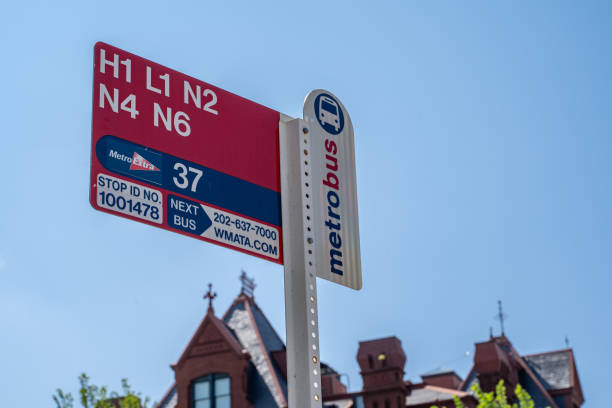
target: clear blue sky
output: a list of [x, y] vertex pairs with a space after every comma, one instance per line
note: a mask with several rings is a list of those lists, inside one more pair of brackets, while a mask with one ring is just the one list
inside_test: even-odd
[[119, 378], [128, 377], [135, 387], [158, 401], [174, 379], [169, 364], [176, 361], [206, 310], [202, 295], [211, 281], [219, 295], [214, 305], [220, 314], [239, 292], [238, 276], [242, 267], [257, 279], [256, 300], [284, 338], [283, 274], [280, 266], [216, 246], [93, 210], [88, 203], [93, 45], [101, 40], [296, 117], [300, 114], [303, 98], [311, 89], [326, 88], [337, 94], [350, 112], [355, 130], [364, 290], [357, 292], [322, 281], [319, 285], [322, 359], [350, 377], [352, 390], [361, 386], [356, 357], [358, 341], [396, 334], [407, 353], [406, 378], [417, 382], [420, 374], [443, 364], [466, 375], [474, 342], [487, 340], [499, 298], [510, 316], [505, 331], [522, 354], [563, 348], [566, 334], [575, 352], [588, 408], [607, 405], [612, 338], [612, 193], [612, 2], [604, 1], [435, 2], [431, 1], [335, 2], [205, 1], [8, 2], [0, 15], [0, 118], [2, 122], [0, 152], [0, 382], [3, 406], [51, 407], [51, 395], [57, 386], [76, 392], [76, 377], [84, 370], [97, 382], [119, 388]]

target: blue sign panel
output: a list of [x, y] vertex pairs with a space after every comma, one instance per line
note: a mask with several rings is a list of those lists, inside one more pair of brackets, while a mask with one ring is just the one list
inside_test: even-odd
[[101, 139], [98, 143], [97, 155], [105, 168], [112, 172], [127, 176], [134, 179], [153, 183], [157, 185], [162, 185], [162, 155], [154, 151], [117, 138], [106, 136]]
[[[277, 226], [281, 226], [280, 193], [215, 170], [110, 135], [106, 135], [99, 139], [96, 145], [96, 154], [99, 161], [106, 170], [136, 180], [153, 183], [173, 192], [186, 196]], [[169, 205], [168, 212], [172, 211]]]

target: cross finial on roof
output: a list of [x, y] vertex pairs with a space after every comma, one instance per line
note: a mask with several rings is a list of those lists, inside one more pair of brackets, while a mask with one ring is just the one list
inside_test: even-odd
[[240, 276], [240, 280], [242, 285], [241, 288], [241, 294], [243, 294], [251, 298], [254, 298], [254, 290], [256, 286], [253, 278], [249, 278], [244, 270], [242, 270], [242, 272]]
[[501, 334], [503, 335], [505, 334], [504, 327], [504, 322], [508, 316], [503, 312], [502, 304], [502, 300], [498, 300], [498, 314], [495, 318], [500, 322], [501, 328]]
[[213, 309], [212, 303], [213, 299], [217, 297], [217, 293], [216, 292], [212, 292], [212, 285], [210, 282], [208, 285], [208, 291], [203, 297], [204, 299], [208, 299], [209, 301], [208, 311], [212, 311]]
[[570, 345], [569, 340], [567, 334], [565, 337], [565, 342], [566, 348], [570, 348]]

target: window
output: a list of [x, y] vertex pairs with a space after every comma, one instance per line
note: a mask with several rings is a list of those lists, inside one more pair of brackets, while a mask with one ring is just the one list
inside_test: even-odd
[[192, 408], [230, 408], [230, 378], [226, 374], [214, 373], [194, 380], [192, 384]]
[[385, 353], [381, 353], [377, 356], [377, 360], [381, 362], [382, 366], [382, 367], [386, 367], [387, 363], [387, 357]]

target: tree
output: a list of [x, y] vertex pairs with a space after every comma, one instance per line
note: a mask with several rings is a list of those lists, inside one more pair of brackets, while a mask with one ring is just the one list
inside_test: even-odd
[[[84, 408], [147, 408], [150, 401], [149, 397], [145, 397], [144, 402], [141, 399], [141, 393], [134, 392], [128, 382], [125, 378], [121, 380], [122, 389], [122, 393], [113, 392], [109, 392], [108, 387], [104, 386], [99, 387], [90, 383], [90, 379], [84, 372], [78, 379], [80, 384], [79, 395], [80, 404]], [[64, 393], [61, 389], [57, 389], [52, 398], [55, 403], [57, 408], [74, 408], [74, 399], [71, 393]]]
[[[472, 390], [478, 402], [477, 408], [534, 408], [535, 406], [533, 401], [528, 393], [520, 385], [516, 385], [515, 392], [519, 403], [510, 404], [507, 402], [506, 389], [502, 380], [500, 380], [496, 387], [496, 391], [486, 393], [482, 391], [478, 383], [477, 383], [472, 386]], [[456, 408], [467, 408], [456, 394], [453, 398]], [[437, 406], [433, 406], [430, 408], [438, 408]]]

